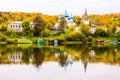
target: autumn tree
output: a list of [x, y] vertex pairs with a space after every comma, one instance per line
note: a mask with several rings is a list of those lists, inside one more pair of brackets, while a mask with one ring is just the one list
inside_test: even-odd
[[77, 25], [80, 25], [81, 20], [80, 16], [75, 16], [74, 15], [73, 20]]
[[81, 27], [81, 32], [87, 36], [89, 36], [91, 34], [90, 31], [90, 26], [85, 24], [82, 24]]
[[33, 22], [34, 26], [34, 31], [33, 31], [35, 36], [39, 36], [40, 32], [44, 29], [45, 25], [45, 23], [41, 16], [38, 16], [38, 15], [34, 18]]
[[59, 23], [58, 29], [60, 30], [58, 31], [64, 31], [67, 27], [67, 22], [65, 18], [63, 17], [62, 17]]

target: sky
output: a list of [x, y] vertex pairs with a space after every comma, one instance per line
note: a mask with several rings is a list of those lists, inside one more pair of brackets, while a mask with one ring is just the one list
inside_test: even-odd
[[65, 11], [66, 9], [69, 14], [78, 15], [82, 15], [84, 13], [85, 9], [86, 8], [88, 12], [88, 14], [100, 14], [115, 13], [119, 13], [120, 11], [120, 0], [0, 0], [0, 11], [4, 11], [19, 12], [40, 12], [44, 14], [54, 15], [63, 14]]

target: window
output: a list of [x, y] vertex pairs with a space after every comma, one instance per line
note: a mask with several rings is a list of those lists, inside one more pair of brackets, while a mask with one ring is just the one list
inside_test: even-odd
[[10, 25], [11, 27], [12, 29], [12, 25]]
[[20, 29], [20, 24], [19, 27]]

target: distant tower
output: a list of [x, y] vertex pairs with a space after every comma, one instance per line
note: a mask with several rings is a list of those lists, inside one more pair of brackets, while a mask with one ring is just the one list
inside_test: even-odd
[[85, 9], [84, 18], [83, 23], [85, 24], [89, 24], [88, 16], [86, 7]]
[[72, 13], [69, 17], [70, 21], [73, 21], [73, 18]]
[[84, 21], [88, 21], [87, 9], [85, 8], [84, 20]]
[[68, 15], [67, 10], [65, 10], [64, 17], [67, 21], [68, 23], [69, 19], [69, 13]]
[[67, 10], [65, 10], [64, 17], [68, 18], [69, 16], [67, 12]]

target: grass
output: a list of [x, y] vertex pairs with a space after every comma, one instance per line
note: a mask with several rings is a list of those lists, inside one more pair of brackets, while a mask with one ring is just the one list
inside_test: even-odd
[[21, 44], [31, 44], [33, 42], [31, 40], [24, 38], [20, 39], [18, 39], [18, 43]]

